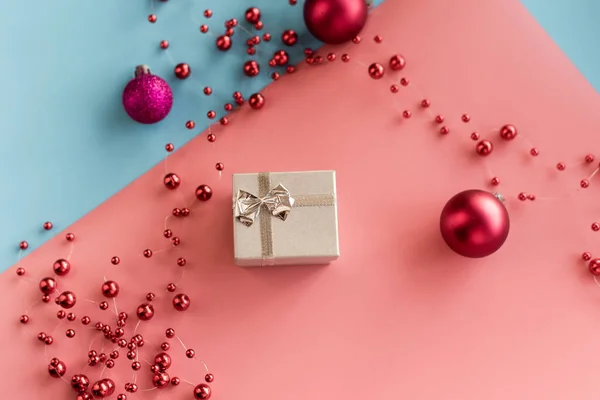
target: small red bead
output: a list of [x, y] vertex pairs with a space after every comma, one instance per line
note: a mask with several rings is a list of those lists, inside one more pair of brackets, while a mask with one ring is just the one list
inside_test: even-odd
[[265, 42], [269, 42], [271, 39], [271, 34], [269, 33], [264, 33], [262, 37], [262, 38]]
[[491, 184], [494, 186], [498, 186], [500, 183], [500, 182], [499, 178], [495, 177], [494, 176], [491, 180]]
[[84, 325], [89, 325], [91, 321], [90, 317], [86, 316], [83, 316], [81, 319], [81, 323]]
[[592, 222], [591, 229], [596, 232], [599, 231], [600, 231], [600, 223], [596, 222], [594, 222], [593, 224]]
[[176, 386], [180, 384], [180, 379], [177, 377], [172, 377], [170, 383], [171, 381], [171, 385]]
[[539, 150], [536, 148], [531, 148], [530, 150], [530, 154], [533, 156], [538, 156], [539, 154]]
[[229, 119], [226, 117], [222, 117], [219, 121], [222, 126], [227, 126], [229, 123]]
[[75, 335], [75, 331], [72, 329], [68, 329], [66, 332], [67, 339], [68, 338], [73, 338]]
[[156, 15], [152, 14], [148, 16], [148, 20], [150, 23], [154, 23], [158, 20], [157, 19]]
[[171, 240], [173, 246], [177, 246], [181, 243], [180, 238], [176, 237], [173, 237]]
[[174, 69], [175, 76], [179, 79], [187, 79], [191, 74], [191, 70], [190, 66], [186, 63], [178, 63]]
[[260, 21], [258, 22], [254, 25], [254, 27], [257, 31], [258, 30], [262, 30], [264, 25], [262, 21]]
[[204, 17], [209, 18], [212, 16], [212, 11], [210, 9], [206, 9], [203, 14], [204, 14]]
[[352, 40], [353, 43], [356, 44], [360, 43], [361, 39], [360, 36], [356, 35], [358, 36], [355, 36]]
[[207, 117], [210, 119], [214, 119], [216, 116], [216, 112], [213, 110], [211, 110], [207, 112]]
[[345, 62], [349, 62], [350, 60], [350, 55], [348, 54], [343, 54], [342, 57], [342, 61]]
[[208, 25], [204, 24], [200, 26], [200, 29], [199, 27], [201, 33], [206, 33], [210, 30], [209, 29]]
[[53, 226], [53, 224], [52, 223], [48, 221], [43, 224], [43, 228], [46, 230], [51, 230]]
[[181, 267], [185, 266], [186, 264], [186, 259], [182, 257], [177, 260], [177, 265]]
[[594, 156], [591, 154], [587, 154], [585, 157], [585, 162], [588, 163], [592, 163], [594, 160]]
[[65, 237], [67, 241], [70, 241], [71, 242], [75, 240], [75, 235], [72, 233], [67, 233]]
[[392, 84], [390, 87], [390, 91], [393, 93], [397, 93], [399, 90], [399, 86], [396, 84]]
[[527, 197], [528, 200], [533, 201], [537, 198], [536, 197], [534, 194], [528, 194]]
[[600, 275], [600, 259], [597, 258], [590, 260], [588, 266], [589, 270], [593, 275], [598, 276]]
[[64, 319], [66, 316], [66, 312], [63, 310], [59, 310], [57, 313], [57, 318], [60, 319]]
[[407, 78], [401, 78], [400, 82], [402, 86], [408, 86], [410, 82], [409, 81]]
[[449, 128], [448, 128], [444, 126], [440, 128], [439, 132], [443, 135], [447, 135], [449, 132]]
[[476, 146], [476, 153], [482, 156], [488, 156], [493, 150], [493, 143], [488, 140], [481, 140]]
[[286, 30], [284, 30], [282, 34], [281, 39], [284, 44], [288, 46], [292, 46], [296, 44], [297, 40], [297, 33], [294, 31], [290, 29]]
[[161, 350], [166, 351], [167, 351], [171, 348], [170, 347], [169, 343], [165, 342], [164, 342], [162, 343], [161, 344]]
[[523, 192], [522, 192], [518, 194], [518, 198], [520, 201], [524, 201], [527, 200], [527, 194]]
[[390, 59], [389, 61], [389, 65], [392, 70], [400, 70], [404, 68], [406, 64], [405, 58], [400, 55], [393, 55]]
[[556, 165], [557, 170], [562, 171], [564, 171], [566, 167], [566, 165], [564, 163], [560, 162]]
[[260, 109], [264, 106], [265, 102], [265, 100], [264, 96], [260, 93], [253, 93], [249, 98], [248, 103], [252, 109]]
[[421, 102], [421, 107], [426, 108], [430, 107], [431, 103], [428, 99], [423, 99]]
[[153, 253], [152, 254], [152, 250], [149, 249], [145, 249], [143, 252], [144, 257], [149, 258], [151, 257]]
[[28, 315], [22, 315], [20, 318], [20, 323], [25, 324], [27, 324], [28, 323], [30, 319]]
[[271, 78], [274, 80], [278, 80], [280, 78], [280, 74], [278, 72], [274, 72], [271, 74]]
[[412, 114], [411, 113], [409, 110], [404, 110], [402, 114], [405, 119], [406, 119], [410, 118]]
[[475, 132], [473, 132], [472, 134], [471, 132], [470, 138], [475, 141], [478, 140], [479, 140], [480, 136], [479, 133]]
[[107, 310], [108, 308], [108, 303], [105, 301], [103, 301], [99, 303], [99, 308], [102, 310]]
[[177, 288], [175, 284], [173, 283], [169, 283], [167, 286], [167, 291], [172, 292], [174, 292], [176, 289]]
[[171, 143], [169, 143], [165, 145], [165, 150], [168, 152], [172, 152], [174, 149], [174, 145]]
[[168, 328], [165, 332], [165, 336], [170, 339], [171, 338], [175, 337], [175, 333], [174, 329], [170, 328]]
[[165, 49], [167, 49], [169, 46], [169, 42], [166, 40], [162, 40], [160, 43], [160, 48]]
[[212, 94], [212, 88], [208, 86], [206, 87], [204, 87], [203, 91], [206, 96], [207, 94], [207, 96]]
[[444, 121], [444, 117], [441, 115], [437, 115], [435, 118], [435, 122], [439, 124], [443, 123]]
[[177, 217], [181, 216], [181, 209], [179, 208], [174, 208], [172, 211], [172, 215]]
[[508, 140], [513, 140], [517, 135], [517, 130], [515, 126], [510, 124], [505, 124], [507, 125], [502, 126], [500, 130], [500, 135], [503, 139]]
[[164, 176], [163, 181], [164, 186], [168, 189], [172, 190], [176, 189], [180, 186], [181, 182], [180, 178], [177, 174], [173, 173], [169, 173]]
[[201, 201], [208, 201], [212, 196], [212, 189], [207, 185], [202, 185], [198, 186], [195, 192], [196, 198]]
[[327, 60], [331, 62], [336, 60], [336, 54], [334, 53], [328, 53], [327, 58]]
[[154, 300], [156, 296], [155, 294], [150, 292], [151, 293], [147, 293], [146, 298], [147, 301], [152, 301]]
[[243, 68], [244, 74], [249, 77], [254, 77], [258, 75], [260, 71], [260, 68], [258, 63], [254, 60], [250, 60], [245, 63], [244, 62]]
[[111, 258], [111, 263], [114, 265], [118, 265], [120, 262], [120, 258], [116, 256], [115, 256]]
[[189, 358], [193, 358], [195, 355], [195, 351], [193, 349], [190, 349], [186, 350], [186, 357]]
[[26, 271], [24, 268], [20, 267], [16, 269], [16, 273], [18, 276], [22, 276], [25, 275]]
[[586, 179], [584, 179], [580, 181], [580, 186], [583, 188], [588, 188], [589, 186], [589, 181]]
[[470, 116], [468, 114], [464, 114], [461, 116], [461, 120], [465, 123], [470, 121]]
[[214, 375], [211, 373], [207, 373], [205, 376], [205, 381], [208, 383], [212, 383], [214, 380]]
[[194, 128], [195, 126], [195, 122], [192, 120], [188, 120], [190, 121], [187, 121], [185, 125], [187, 129], [191, 129], [190, 130]]
[[26, 250], [29, 246], [28, 242], [26, 241], [21, 241], [19, 245], [19, 248], [22, 250]]
[[215, 142], [216, 138], [216, 135], [211, 133], [207, 135], [207, 140], [210, 142]]
[[220, 162], [218, 162], [217, 164], [216, 162], [215, 168], [219, 171], [223, 171], [224, 169], [224, 164]]
[[587, 261], [591, 260], [592, 256], [593, 255], [589, 252], [586, 252], [582, 253], [582, 257], [581, 255], [582, 260]]

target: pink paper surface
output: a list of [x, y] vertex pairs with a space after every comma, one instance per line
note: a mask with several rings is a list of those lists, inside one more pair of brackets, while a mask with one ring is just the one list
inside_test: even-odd
[[[162, 163], [68, 229], [78, 235], [71, 259], [73, 271], [59, 282], [60, 289], [73, 289], [79, 298], [75, 314], [114, 323], [114, 315], [85, 300], [101, 301], [100, 288], [104, 276], [121, 284], [118, 309], [129, 311], [128, 336], [136, 323], [133, 308], [144, 301], [146, 291], [156, 292], [156, 317], [138, 328], [149, 342], [139, 353], [150, 361], [167, 328], [171, 326], [215, 374], [213, 399], [250, 400], [350, 399], [502, 399], [597, 399], [598, 351], [600, 292], [579, 257], [582, 251], [600, 252], [590, 225], [598, 215], [598, 181], [582, 191], [578, 184], [596, 165], [583, 165], [583, 155], [597, 150], [600, 98], [516, 0], [435, 0], [419, 1], [389, 0], [373, 12], [361, 44], [338, 50], [337, 61], [318, 67], [303, 66], [298, 73], [283, 78], [264, 92], [268, 104], [259, 112], [244, 108], [226, 129], [214, 128], [219, 138], [213, 145], [203, 135], [169, 157], [168, 169], [184, 179], [177, 193], [166, 191], [161, 182], [166, 169]], [[331, 169], [337, 170], [341, 259], [326, 267], [287, 267], [244, 269], [233, 265], [230, 174], [246, 172]], [[21, 261], [29, 278], [17, 278], [14, 267], [0, 277], [4, 382], [3, 399], [76, 398], [66, 383], [49, 377], [45, 367], [53, 355], [65, 360], [71, 373], [81, 372], [92, 336], [94, 349], [113, 350], [98, 333], [77, 323], [58, 322], [56, 304], [39, 304], [29, 311], [31, 323], [20, 326], [18, 316], [40, 297], [36, 282], [50, 273], [53, 261], [70, 253], [63, 234]], [[511, 217], [511, 232], [503, 249], [486, 259], [468, 260], [453, 253], [443, 244], [438, 227], [439, 213], [447, 200], [462, 189], [489, 188], [487, 181], [498, 175]], [[175, 362], [170, 374], [197, 384], [204, 379], [202, 364], [185, 358], [176, 341], [171, 341]], [[368, 77], [365, 66], [375, 61], [385, 63], [395, 51], [407, 57], [407, 68], [376, 82]], [[178, 291], [192, 296], [192, 306], [185, 314], [173, 311], [165, 285], [179, 280], [178, 256], [188, 260]], [[174, 208], [193, 204], [189, 218], [168, 220], [168, 225], [183, 242], [177, 249], [158, 253], [169, 244], [162, 236], [165, 217]], [[179, 387], [138, 393], [128, 398], [192, 399], [192, 387], [184, 383]], [[474, 154], [473, 130], [495, 141], [495, 152], [485, 161]], [[132, 372], [122, 350], [115, 369], [103, 373], [117, 381], [119, 394]], [[216, 193], [208, 203], [193, 202], [193, 190], [200, 183], [210, 184]], [[521, 136], [511, 142], [500, 142], [497, 131], [505, 122], [517, 125]], [[441, 137], [431, 119], [437, 112], [444, 115], [451, 134]], [[389, 91], [390, 79], [405, 76], [412, 83], [393, 96]], [[46, 347], [35, 339], [39, 331], [52, 332], [56, 344]], [[150, 388], [148, 364], [144, 364], [137, 381], [141, 389]], [[423, 95], [432, 100], [431, 115], [417, 106]], [[515, 197], [521, 191], [537, 195], [537, 201], [519, 202]], [[78, 332], [74, 340], [64, 337], [69, 324]], [[343, 51], [351, 52], [353, 63], [339, 62]], [[92, 379], [99, 377], [102, 367], [85, 370]], [[541, 150], [538, 158], [527, 155], [532, 144]], [[214, 168], [216, 161], [226, 164], [221, 178]], [[157, 253], [148, 260], [141, 255], [146, 247]], [[565, 161], [567, 171], [557, 172], [555, 163]], [[372, 43], [375, 33], [384, 36], [383, 44]], [[400, 113], [411, 109], [413, 118], [403, 120]], [[462, 113], [471, 114], [471, 123], [460, 122]], [[122, 258], [119, 266], [110, 265], [112, 255]]]

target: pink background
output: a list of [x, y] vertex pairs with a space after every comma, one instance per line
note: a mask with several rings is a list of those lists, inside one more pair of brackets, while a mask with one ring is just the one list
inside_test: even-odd
[[[373, 12], [361, 44], [349, 48], [354, 63], [336, 62], [315, 68], [305, 67], [266, 89], [267, 106], [260, 112], [243, 109], [211, 145], [202, 135], [169, 158], [168, 168], [184, 179], [178, 194], [162, 188], [163, 163], [68, 229], [77, 234], [72, 273], [59, 281], [60, 289], [73, 289], [80, 299], [74, 312], [108, 322], [111, 314], [84, 300], [101, 301], [99, 290], [104, 275], [121, 283], [118, 309], [131, 311], [149, 290], [156, 293], [156, 318], [139, 328], [150, 342], [139, 354], [150, 360], [165, 328], [173, 327], [207, 364], [215, 375], [214, 399], [303, 399], [596, 399], [600, 359], [596, 351], [600, 326], [598, 312], [600, 292], [579, 257], [581, 251], [600, 251], [590, 225], [598, 215], [598, 181], [582, 191], [577, 183], [596, 166], [583, 164], [583, 155], [595, 149], [600, 118], [598, 96], [516, 0], [430, 0], [418, 2], [388, 0]], [[338, 180], [341, 259], [327, 267], [288, 267], [244, 269], [233, 266], [230, 174], [240, 172], [302, 170], [336, 169]], [[2, 366], [5, 398], [51, 398], [75, 398], [69, 386], [48, 376], [44, 366], [55, 355], [67, 362], [70, 374], [81, 371], [93, 331], [72, 322], [78, 336], [69, 340], [63, 335], [68, 323], [57, 327], [54, 303], [34, 307], [29, 325], [20, 326], [18, 316], [40, 297], [36, 282], [50, 273], [53, 260], [67, 255], [70, 247], [62, 235], [21, 261], [30, 278], [18, 278], [12, 269], [0, 277], [4, 323], [0, 338], [5, 345]], [[485, 188], [494, 174], [503, 181], [498, 190], [506, 196], [512, 224], [509, 239], [499, 253], [485, 259], [467, 260], [447, 250], [438, 231], [439, 211], [451, 196], [464, 189]], [[183, 240], [180, 247], [144, 260], [141, 250], [165, 248], [169, 243], [162, 237], [163, 221], [172, 208], [192, 203], [194, 188], [202, 182], [211, 185], [216, 193], [208, 203], [194, 203], [191, 217], [169, 221], [169, 227]], [[169, 304], [172, 294], [164, 292], [166, 283], [178, 280], [180, 255], [188, 259], [179, 289], [192, 297], [192, 307], [184, 314], [177, 314]], [[402, 74], [389, 72], [381, 81], [370, 80], [362, 63], [385, 62], [397, 51], [409, 61]], [[199, 384], [204, 374], [200, 364], [184, 357], [173, 341], [174, 375]], [[129, 398], [191, 399], [191, 387], [184, 384], [179, 388], [137, 393]], [[431, 112], [444, 114], [451, 134], [440, 137], [430, 115], [418, 107], [422, 93], [432, 101]], [[496, 149], [485, 162], [474, 154], [473, 129], [494, 140]], [[123, 350], [116, 369], [107, 373], [121, 386], [132, 376]], [[496, 131], [504, 123], [515, 123], [521, 135], [513, 142], [500, 142]], [[412, 84], [393, 96], [389, 91], [390, 79], [409, 78]], [[38, 331], [52, 332], [57, 342], [47, 348], [35, 339]], [[150, 387], [146, 364], [137, 379], [141, 389]], [[539, 199], [522, 203], [515, 199], [519, 192], [535, 193]], [[528, 156], [530, 142], [541, 150], [539, 158]], [[218, 160], [226, 165], [221, 179], [213, 166]], [[400, 118], [404, 108], [413, 111], [411, 120]], [[109, 264], [115, 254], [123, 259], [119, 267]], [[562, 160], [568, 169], [559, 173], [554, 166]], [[383, 44], [372, 43], [375, 33], [384, 36]], [[459, 120], [465, 112], [473, 118], [467, 125]], [[128, 326], [130, 335], [136, 319], [131, 315]], [[86, 371], [94, 379], [102, 368]], [[99, 337], [93, 347], [100, 351]]]

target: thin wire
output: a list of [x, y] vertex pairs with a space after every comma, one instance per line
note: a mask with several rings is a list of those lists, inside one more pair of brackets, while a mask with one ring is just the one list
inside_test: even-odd
[[70, 249], [68, 256], [67, 256], [66, 260], [69, 261], [74, 251], [75, 244], [73, 243], [75, 242], [71, 242]]
[[588, 180], [590, 180], [600, 171], [600, 167], [599, 167], [595, 169], [589, 177]]

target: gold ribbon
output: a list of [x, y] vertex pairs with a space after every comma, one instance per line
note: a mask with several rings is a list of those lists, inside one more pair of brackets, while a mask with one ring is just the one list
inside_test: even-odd
[[[258, 196], [243, 190], [239, 190], [234, 202], [235, 218], [248, 227], [252, 225], [258, 216], [259, 220], [261, 241], [261, 249], [262, 265], [273, 265], [274, 257], [273, 245], [272, 216], [285, 221], [293, 207], [300, 207], [331, 206], [335, 205], [335, 197], [334, 193], [324, 194], [305, 194], [291, 195], [287, 188], [280, 184], [272, 188], [270, 173], [258, 173], [258, 181], [259, 191]], [[264, 206], [267, 212], [260, 212]]]

